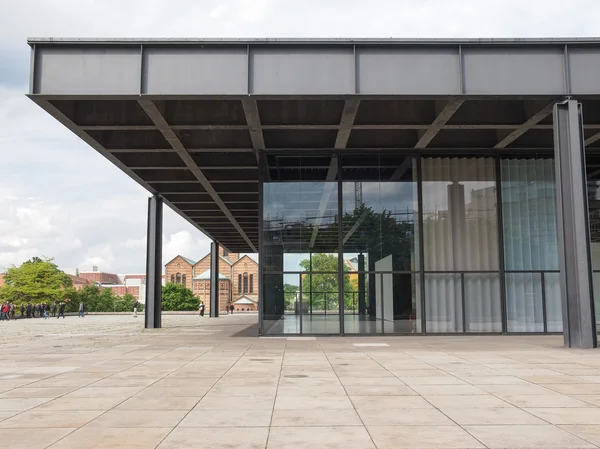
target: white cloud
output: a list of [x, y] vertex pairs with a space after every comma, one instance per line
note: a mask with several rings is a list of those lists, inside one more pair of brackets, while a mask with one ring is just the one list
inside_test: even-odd
[[195, 232], [193, 236], [189, 231], [180, 231], [163, 237], [163, 260], [165, 263], [180, 255], [187, 257], [196, 261], [210, 252], [210, 239], [198, 232]]

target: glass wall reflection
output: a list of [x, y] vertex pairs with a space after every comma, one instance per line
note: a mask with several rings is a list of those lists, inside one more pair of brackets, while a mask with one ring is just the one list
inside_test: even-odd
[[544, 332], [544, 314], [546, 315], [548, 331], [562, 331], [562, 314], [560, 304], [560, 290], [557, 272], [554, 277], [551, 271], [558, 271], [557, 223], [554, 163], [552, 159], [531, 158], [501, 159], [504, 254], [506, 277], [507, 327], [508, 332]]
[[281, 154], [268, 156], [268, 176], [263, 185], [263, 258], [265, 278], [269, 281], [263, 295], [263, 321], [282, 321], [272, 328], [271, 333], [304, 333], [323, 334], [340, 332], [339, 316], [338, 257], [339, 248], [338, 241], [339, 226], [338, 211], [338, 157], [331, 154], [323, 154], [307, 156]]
[[[499, 280], [494, 276], [462, 276], [452, 272], [499, 272], [496, 181], [495, 176], [495, 160], [491, 158], [454, 157], [450, 158], [431, 157], [422, 159], [423, 224], [426, 316], [426, 332], [498, 332], [502, 331]], [[433, 275], [426, 272], [439, 272]]]
[[[558, 266], [554, 167], [552, 158], [534, 157], [422, 157], [419, 166], [416, 157], [389, 152], [358, 153], [350, 151], [342, 153], [267, 154], [267, 176], [263, 184], [263, 228], [262, 251], [264, 292], [262, 306], [263, 332], [277, 334], [338, 334], [342, 328], [346, 334], [403, 333], [500, 333], [505, 325], [508, 332], [562, 332], [562, 307]], [[600, 218], [600, 170], [588, 167], [588, 186], [594, 284], [600, 283]], [[501, 174], [502, 209], [498, 208], [497, 171]], [[499, 218], [502, 211], [503, 248], [499, 248]], [[600, 290], [595, 288], [596, 312], [600, 318]], [[423, 216], [419, 216], [419, 184], [422, 189]]]
[[591, 245], [590, 250], [592, 262], [592, 267], [593, 287], [597, 328], [600, 333], [600, 155], [592, 153], [586, 156], [587, 179], [588, 203], [588, 213]]
[[419, 270], [418, 255], [417, 219], [418, 213], [416, 163], [412, 155], [376, 154], [345, 154], [342, 158], [342, 238], [343, 244], [345, 277], [349, 281], [344, 287], [345, 333], [401, 333], [420, 332], [420, 306], [414, 272]]

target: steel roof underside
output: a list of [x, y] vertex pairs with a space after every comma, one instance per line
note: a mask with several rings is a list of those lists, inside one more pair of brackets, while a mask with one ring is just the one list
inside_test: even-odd
[[[552, 104], [570, 95], [582, 101], [587, 152], [593, 155], [587, 171], [599, 172], [600, 160], [600, 114], [600, 39], [532, 40], [195, 40], [191, 39], [161, 40], [32, 39], [30, 98], [153, 194], [160, 194], [172, 209], [232, 252], [254, 252], [258, 250], [259, 208], [259, 178], [258, 159], [261, 151], [306, 152], [315, 150], [421, 152], [482, 154], [494, 150], [516, 155], [553, 151]], [[326, 180], [327, 166], [312, 168], [311, 178]]]

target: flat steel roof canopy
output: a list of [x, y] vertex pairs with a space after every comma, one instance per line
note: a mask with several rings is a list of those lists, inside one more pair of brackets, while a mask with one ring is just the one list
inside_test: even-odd
[[[259, 199], [259, 155], [262, 150], [300, 152], [317, 150], [476, 153], [499, 151], [517, 155], [553, 151], [552, 104], [570, 95], [582, 102], [587, 153], [599, 154], [598, 161], [588, 165], [588, 172], [600, 170], [600, 39], [492, 40], [278, 40], [160, 40], [30, 39], [31, 57], [30, 98], [153, 194], [160, 194], [171, 208], [214, 240], [235, 252], [258, 251]], [[328, 165], [309, 167], [277, 167], [279, 175], [287, 170], [311, 170], [307, 179], [327, 180]]]

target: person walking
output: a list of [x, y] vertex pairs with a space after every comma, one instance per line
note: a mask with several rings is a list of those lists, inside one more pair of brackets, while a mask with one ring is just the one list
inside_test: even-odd
[[230, 308], [231, 313], [233, 316], [234, 309], [234, 305], [232, 304], [231, 303]]
[[61, 302], [59, 306], [59, 312], [57, 318], [58, 320], [62, 314], [63, 320], [65, 317], [64, 313], [65, 309], [65, 303], [63, 302]]
[[139, 305], [139, 303], [136, 299], [133, 304], [133, 317], [137, 318], [137, 313]]
[[81, 301], [79, 305], [79, 317], [84, 317], [85, 311], [85, 306], [83, 301]]
[[9, 303], [9, 309], [10, 317], [13, 321], [15, 319], [16, 307], [16, 306], [12, 301], [10, 302]]
[[2, 315], [4, 320], [10, 320], [9, 314], [9, 310], [10, 308], [8, 304], [6, 302], [2, 307]]
[[21, 304], [20, 309], [20, 317], [22, 320], [25, 316], [25, 308], [24, 304]]
[[203, 301], [201, 301], [199, 307], [199, 313], [202, 318], [204, 315], [205, 309], [205, 305]]
[[51, 310], [52, 312], [52, 317], [55, 317], [56, 316], [56, 312], [57, 306], [56, 301], [53, 301]]

